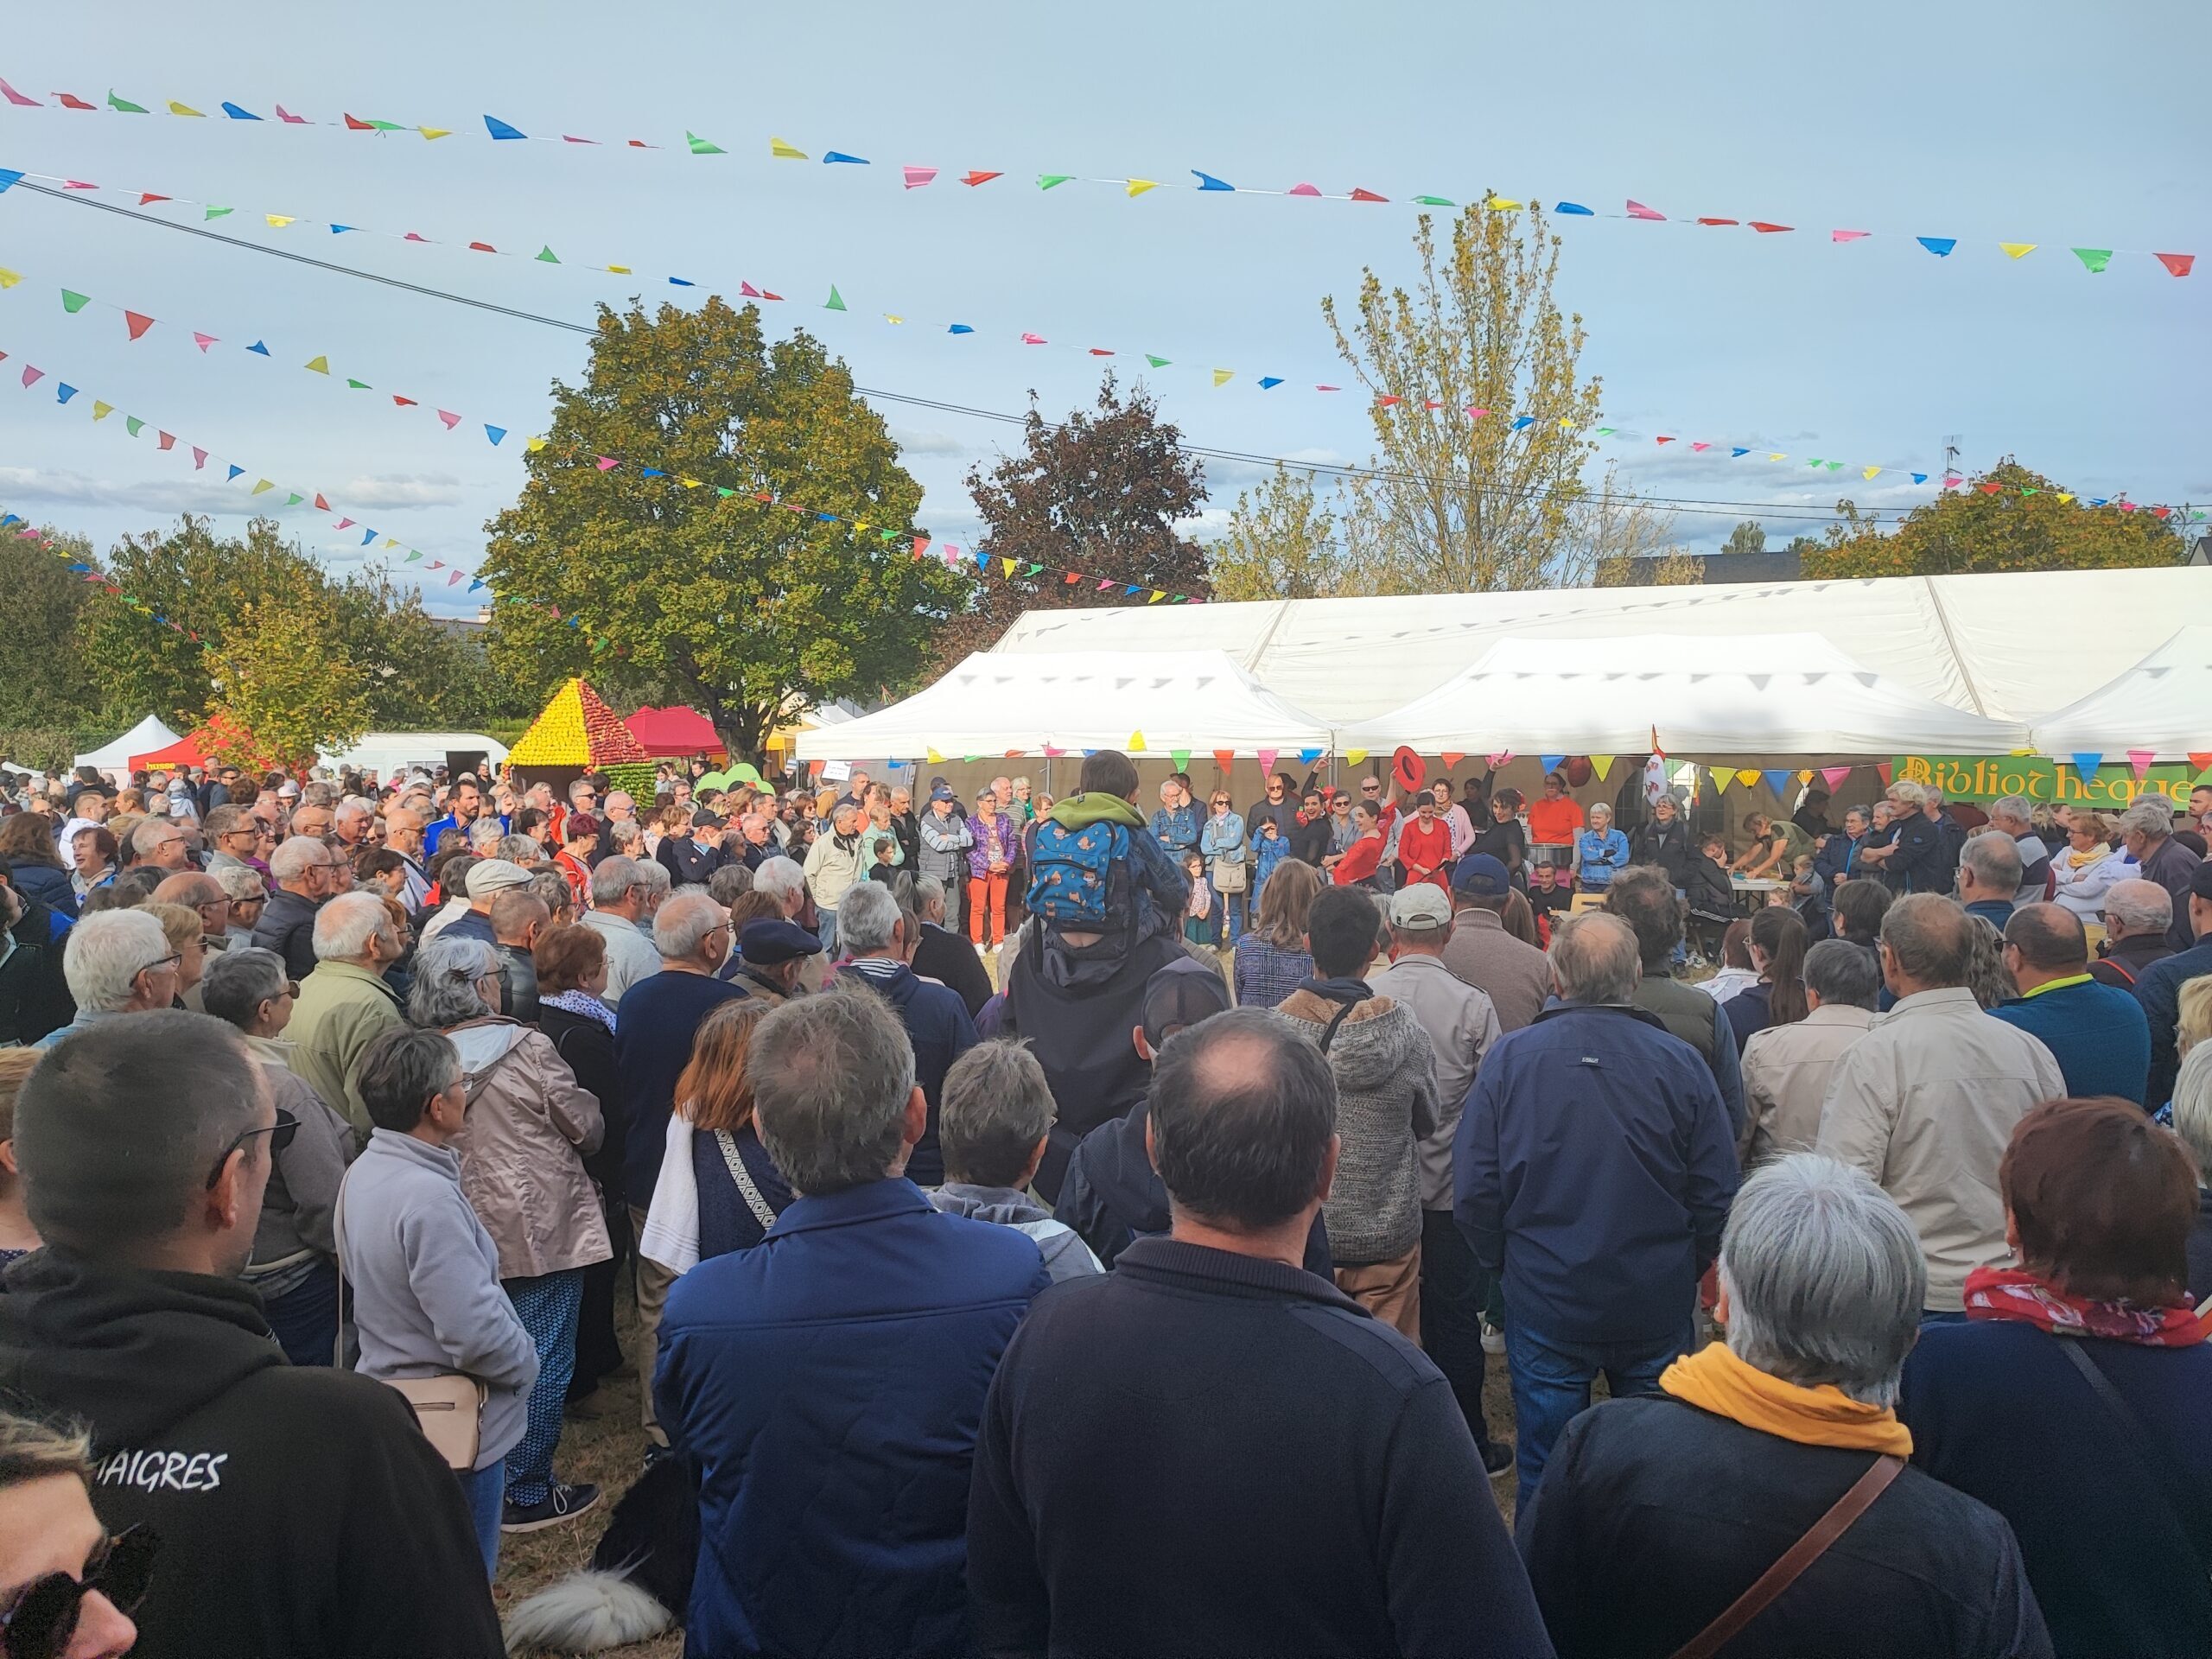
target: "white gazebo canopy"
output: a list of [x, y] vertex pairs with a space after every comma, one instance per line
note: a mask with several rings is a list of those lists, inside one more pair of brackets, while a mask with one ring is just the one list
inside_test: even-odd
[[2035, 721], [2034, 746], [2040, 753], [2065, 756], [2091, 753], [2116, 758], [2130, 751], [2152, 751], [2158, 760], [2179, 760], [2212, 750], [2212, 625], [2193, 625], [2181, 629], [2144, 658], [2102, 686]]
[[120, 772], [126, 768], [131, 757], [155, 752], [178, 742], [180, 735], [156, 716], [149, 715], [130, 731], [101, 747], [76, 756], [73, 766], [110, 772]]
[[1628, 634], [1600, 639], [1545, 638], [1499, 640], [1473, 665], [1407, 705], [1351, 724], [1342, 735], [1348, 747], [1382, 750], [1403, 743], [1420, 753], [1642, 754], [1653, 744], [1672, 756], [1885, 755], [1904, 750], [1999, 755], [2027, 746], [2028, 728], [1940, 703], [1859, 664], [1821, 634], [1800, 632], [1741, 635]]
[[971, 655], [925, 690], [874, 713], [798, 734], [796, 753], [801, 760], [1058, 754], [1106, 747], [1151, 753], [1328, 750], [1335, 736], [1323, 722], [1270, 691], [1218, 649], [1171, 652], [1120, 651]]

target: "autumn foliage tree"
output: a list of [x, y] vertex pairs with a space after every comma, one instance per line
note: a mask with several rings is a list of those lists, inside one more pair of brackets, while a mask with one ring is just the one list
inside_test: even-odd
[[1375, 591], [1406, 593], [1511, 589], [1585, 582], [1599, 554], [1624, 550], [1592, 546], [1583, 470], [1595, 449], [1583, 432], [1599, 419], [1601, 383], [1579, 370], [1585, 337], [1580, 316], [1563, 315], [1552, 297], [1560, 244], [1538, 206], [1509, 213], [1471, 206], [1450, 226], [1447, 244], [1439, 247], [1430, 216], [1421, 217], [1414, 242], [1420, 270], [1410, 286], [1388, 286], [1370, 268], [1348, 308], [1325, 297], [1321, 308], [1344, 359], [1370, 397], [1377, 471], [1351, 481], [1345, 526]]
[[[1203, 465], [1180, 450], [1179, 428], [1159, 420], [1156, 402], [1141, 385], [1124, 393], [1109, 371], [1092, 409], [1074, 410], [1064, 423], [1047, 423], [1033, 404], [1025, 422], [1022, 448], [988, 469], [971, 468], [967, 485], [987, 527], [989, 555], [1045, 567], [1035, 577], [982, 582], [971, 599], [938, 631], [935, 656], [941, 667], [994, 643], [1024, 610], [1114, 603], [1097, 582], [1197, 599], [1210, 596], [1205, 550], [1176, 526], [1198, 513], [1206, 499]], [[1090, 581], [1069, 582], [1063, 572], [1088, 572]]]
[[2150, 511], [2086, 507], [2079, 496], [2009, 458], [1910, 512], [1889, 531], [1849, 510], [1825, 543], [1802, 549], [1802, 574], [1808, 578], [1848, 578], [1960, 573], [2142, 567], [2177, 563], [2183, 555], [2183, 540], [2169, 523]]
[[[920, 674], [931, 628], [964, 597], [966, 582], [884, 534], [912, 531], [922, 496], [880, 416], [855, 394], [849, 371], [804, 332], [772, 345], [765, 340], [758, 309], [710, 298], [697, 311], [603, 308], [582, 384], [556, 385], [549, 442], [525, 457], [528, 477], [518, 502], [493, 519], [482, 575], [498, 592], [491, 651], [496, 670], [544, 694], [566, 676], [585, 674], [602, 688], [684, 701], [705, 714], [734, 753], [760, 759], [768, 735], [790, 711], [849, 694], [871, 697], [906, 690]], [[623, 462], [602, 472], [600, 455]]]
[[1256, 486], [1239, 493], [1224, 534], [1210, 545], [1215, 598], [1224, 601], [1255, 601], [1332, 596], [1361, 591], [1361, 572], [1338, 534], [1338, 521], [1330, 497], [1317, 491], [1313, 474], [1277, 462], [1274, 471]]

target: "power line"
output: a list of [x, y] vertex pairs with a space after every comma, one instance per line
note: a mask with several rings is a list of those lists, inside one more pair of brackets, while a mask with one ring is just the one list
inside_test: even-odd
[[[596, 327], [484, 300], [171, 220], [136, 209], [22, 180], [12, 188], [248, 251], [570, 333], [595, 337]], [[1177, 447], [1186, 454], [1236, 464], [1280, 467], [1340, 479], [1366, 479], [1516, 497], [1520, 493], [1405, 470], [1305, 461], [1177, 440]], [[1586, 498], [1598, 505], [1650, 505], [1695, 515], [1726, 517], [1753, 511], [1783, 522], [1830, 523], [1837, 515], [1802, 503], [1782, 503], [1593, 492]], [[1016, 426], [1027, 426], [1028, 416], [855, 385], [855, 391], [870, 399]], [[1873, 509], [1860, 517], [1874, 522], [1890, 510]], [[1046, 421], [1046, 427], [1060, 430], [1064, 423]]]

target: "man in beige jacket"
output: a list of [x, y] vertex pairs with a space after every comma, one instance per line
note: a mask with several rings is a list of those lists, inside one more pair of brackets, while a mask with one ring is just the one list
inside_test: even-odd
[[1819, 1138], [1823, 1105], [1837, 1061], [1866, 1034], [1872, 1021], [1881, 975], [1876, 952], [1847, 939], [1828, 939], [1813, 946], [1805, 957], [1802, 977], [1810, 1013], [1802, 1021], [1770, 1027], [1752, 1034], [1742, 1057], [1742, 1080], [1748, 1107], [1747, 1126], [1739, 1149], [1745, 1171], [1778, 1156], [1812, 1149]]
[[2017, 1122], [2034, 1104], [2066, 1095], [2061, 1068], [2042, 1041], [1982, 1012], [1967, 984], [1974, 922], [1953, 899], [1923, 893], [1898, 900], [1883, 918], [1879, 949], [1885, 979], [1899, 1001], [1836, 1063], [1821, 1122], [1817, 1151], [1863, 1170], [1887, 1191], [1914, 1224], [1929, 1265], [1928, 1314], [1955, 1319], [1962, 1316], [1964, 1282], [1971, 1269], [2006, 1258], [2005, 1217], [1997, 1181], [1999, 1165]]
[[317, 965], [300, 983], [287, 1035], [291, 1046], [289, 1065], [328, 1104], [341, 1111], [365, 1138], [372, 1128], [357, 1086], [359, 1063], [371, 1043], [385, 1030], [406, 1023], [397, 996], [382, 976], [404, 950], [381, 899], [370, 893], [341, 894], [326, 903], [316, 914], [312, 941]]

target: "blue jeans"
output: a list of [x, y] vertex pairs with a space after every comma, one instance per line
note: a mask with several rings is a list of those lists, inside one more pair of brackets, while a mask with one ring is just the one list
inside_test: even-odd
[[505, 1463], [504, 1458], [474, 1471], [455, 1471], [489, 1579], [496, 1577], [505, 1485]]
[[834, 960], [836, 954], [836, 913], [834, 910], [817, 909], [818, 925], [817, 930], [817, 936], [823, 951]]
[[1924, 1310], [1920, 1316], [1920, 1325], [1923, 1329], [1932, 1325], [1967, 1323], [1968, 1315], [1962, 1310]]
[[335, 1263], [327, 1260], [316, 1262], [300, 1283], [279, 1295], [267, 1299], [264, 1306], [269, 1325], [290, 1363], [296, 1366], [331, 1366], [339, 1328], [339, 1284]]
[[583, 1280], [582, 1268], [569, 1268], [539, 1276], [506, 1280], [502, 1283], [519, 1319], [533, 1340], [539, 1359], [539, 1374], [527, 1400], [527, 1426], [523, 1438], [507, 1454], [505, 1464], [507, 1492], [520, 1507], [528, 1508], [545, 1501], [551, 1480], [553, 1456], [562, 1433], [568, 1388], [573, 1376]]
[[1693, 1322], [1687, 1317], [1676, 1335], [1657, 1341], [1592, 1344], [1553, 1341], [1509, 1317], [1505, 1335], [1516, 1426], [1516, 1513], [1524, 1512], [1541, 1477], [1552, 1449], [1571, 1420], [1591, 1405], [1593, 1380], [1602, 1372], [1614, 1397], [1656, 1395], [1659, 1374], [1694, 1341]]

